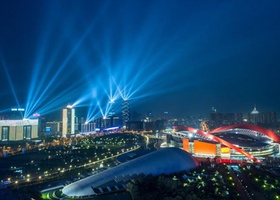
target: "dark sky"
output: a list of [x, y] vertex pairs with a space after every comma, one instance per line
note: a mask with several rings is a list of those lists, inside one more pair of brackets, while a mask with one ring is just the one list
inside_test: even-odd
[[[280, 1], [219, 1], [155, 0], [60, 0], [56, 1], [42, 0], [1, 0], [0, 5], [0, 110], [14, 106], [22, 106], [27, 108], [28, 112], [47, 112], [58, 109], [69, 103], [79, 103], [78, 106], [99, 105], [104, 108], [108, 99], [107, 94], [128, 96], [131, 102], [130, 107], [140, 112], [152, 111], [156, 113], [167, 111], [174, 115], [208, 114], [213, 106], [222, 112], [250, 112], [255, 103], [259, 111], [280, 111]], [[91, 112], [98, 112], [99, 108], [90, 108]]]

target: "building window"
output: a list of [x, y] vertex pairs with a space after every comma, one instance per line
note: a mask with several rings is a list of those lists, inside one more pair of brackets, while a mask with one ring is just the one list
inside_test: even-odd
[[8, 141], [9, 139], [9, 127], [7, 126], [3, 126], [2, 129], [2, 141]]
[[31, 139], [31, 125], [27, 125], [29, 126], [23, 126], [23, 138], [26, 139]]

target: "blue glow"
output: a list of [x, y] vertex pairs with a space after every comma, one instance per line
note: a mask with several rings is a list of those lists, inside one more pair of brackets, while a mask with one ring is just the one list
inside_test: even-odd
[[0, 110], [0, 113], [4, 113], [10, 110], [11, 109], [2, 109], [4, 110]]
[[[174, 54], [162, 61], [162, 55], [166, 54], [178, 36], [178, 33], [167, 40], [158, 51], [157, 46], [162, 42], [160, 36], [156, 41], [154, 37], [157, 33], [164, 29], [165, 23], [158, 24], [159, 17], [152, 13], [157, 10], [157, 6], [150, 5], [150, 11], [139, 26], [139, 32], [134, 32], [126, 23], [122, 23], [122, 28], [119, 27], [119, 20], [111, 20], [111, 26], [104, 26], [103, 24], [111, 5], [109, 2], [103, 4], [90, 23], [79, 24], [84, 28], [80, 29], [73, 29], [72, 23], [64, 23], [63, 19], [67, 19], [68, 15], [61, 14], [61, 21], [54, 17], [48, 18], [46, 25], [42, 27], [41, 34], [38, 40], [36, 54], [26, 100], [26, 109], [24, 117], [29, 117], [36, 113], [45, 114], [64, 107], [67, 103], [72, 102], [74, 107], [88, 106], [87, 121], [91, 121], [101, 116], [103, 117], [108, 116], [112, 109], [117, 112], [121, 109], [118, 99], [126, 100], [137, 99], [147, 97], [166, 90], [159, 77], [165, 72], [178, 55]], [[123, 13], [125, 17], [126, 6], [115, 11], [118, 14]], [[60, 4], [55, 4], [46, 8], [54, 10], [58, 8]], [[144, 45], [147, 40], [150, 43], [148, 48]], [[58, 41], [52, 45], [52, 40]], [[137, 3], [132, 6], [137, 8]], [[158, 30], [155, 31], [155, 24]], [[53, 29], [57, 26], [60, 29]], [[156, 88], [151, 90], [148, 88]], [[95, 94], [91, 94], [93, 90]]]
[[[24, 117], [28, 118], [37, 112], [42, 115], [63, 108], [70, 102], [75, 107], [88, 107], [87, 120], [91, 121], [99, 117], [106, 116], [112, 111], [118, 112], [120, 108], [120, 102], [128, 99], [132, 107], [147, 101], [153, 100], [153, 104], [161, 108], [172, 103], [175, 98], [178, 103], [175, 107], [181, 111], [182, 106], [186, 109], [194, 107], [193, 102], [197, 105], [214, 104], [221, 101], [220, 93], [227, 91], [232, 91], [230, 100], [240, 104], [244, 102], [240, 97], [246, 98], [248, 103], [258, 98], [268, 102], [272, 101], [277, 105], [277, 98], [270, 98], [278, 88], [277, 76], [279, 61], [277, 56], [279, 39], [279, 27], [276, 22], [279, 17], [279, 4], [255, 2], [253, 8], [250, 3], [245, 3], [244, 7], [240, 8], [240, 3], [234, 1], [226, 2], [206, 2], [177, 0], [171, 1], [166, 0], [158, 1], [129, 1], [125, 0], [115, 1], [108, 0], [96, 1], [76, 1], [72, 0], [66, 5], [60, 2], [50, 2], [44, 0], [35, 3], [27, 2], [20, 2], [13, 4], [6, 2], [2, 3], [10, 8], [18, 9], [27, 13], [6, 11], [4, 6], [0, 7], [1, 22], [6, 26], [0, 34], [2, 40], [1, 49], [1, 65], [3, 69], [3, 97], [8, 94], [8, 98], [3, 100], [8, 107], [15, 106], [10, 103], [25, 107]], [[254, 82], [253, 76], [265, 83], [256, 85], [263, 91], [248, 96], [244, 85]], [[209, 95], [214, 96], [206, 103], [201, 100], [201, 94], [202, 90]], [[192, 97], [187, 104], [185, 100], [191, 92]], [[239, 80], [237, 85], [232, 78], [233, 74]], [[165, 95], [162, 102], [157, 103], [161, 95]], [[264, 70], [265, 66], [272, 66], [270, 70]], [[269, 78], [263, 79], [265, 72]], [[240, 14], [235, 12], [238, 7]], [[220, 82], [226, 83], [219, 87]], [[26, 27], [20, 31], [19, 27]], [[255, 88], [253, 83], [250, 89]], [[257, 66], [253, 70], [251, 66]]]
[[[121, 35], [112, 30], [119, 29], [119, 20], [112, 21], [112, 26], [101, 26], [109, 8], [110, 4], [105, 3], [89, 25], [85, 23], [81, 25], [84, 29], [74, 29], [69, 23], [60, 23], [57, 19], [52, 17], [48, 19], [46, 24], [41, 31], [41, 36], [39, 37], [36, 54], [33, 65], [32, 76], [30, 80], [29, 89], [27, 93], [25, 117], [30, 117], [34, 113], [38, 113], [45, 114], [64, 107], [67, 103], [72, 102], [74, 107], [84, 106], [88, 106], [87, 121], [91, 121], [100, 116], [107, 117], [113, 107], [115, 111], [121, 110], [117, 99], [127, 100], [146, 97], [164, 90], [164, 89], [151, 90], [147, 91], [148, 88], [155, 87], [155, 81], [169, 64], [171, 64], [171, 57], [166, 61], [162, 61], [161, 56], [167, 51], [174, 39], [167, 41], [160, 50], [155, 51], [158, 44], [161, 43], [160, 39], [151, 41], [155, 33], [153, 28], [156, 23], [160, 30], [164, 24], [157, 24], [157, 23], [158, 17], [153, 16], [153, 20], [147, 20], [139, 26], [141, 31], [135, 34], [135, 31], [130, 32], [126, 23], [122, 24], [125, 32]], [[60, 27], [55, 35], [57, 43], [52, 47], [50, 44], [54, 38], [55, 29], [53, 29], [56, 25]], [[149, 48], [144, 48], [143, 44], [147, 39], [149, 42]], [[49, 9], [56, 9], [58, 5], [49, 6]], [[96, 59], [91, 59], [93, 50]], [[72, 73], [73, 65], [77, 65], [76, 69]], [[151, 11], [157, 8], [151, 6]], [[153, 68], [154, 64], [159, 67]], [[76, 78], [71, 81], [72, 76]], [[95, 94], [91, 95], [93, 89]], [[116, 40], [117, 36], [121, 40]], [[65, 46], [69, 47], [65, 51]], [[149, 15], [155, 15], [150, 12]], [[162, 65], [158, 63], [165, 63]]]
[[20, 104], [16, 94], [16, 92], [13, 84], [9, 73], [5, 62], [1, 54], [1, 59], [2, 65], [5, 71], [6, 76], [8, 80], [10, 87], [12, 91], [12, 93], [16, 102], [17, 106], [20, 107]]
[[115, 102], [118, 98], [120, 95], [119, 91], [117, 87], [117, 85], [113, 77], [112, 76], [109, 82], [109, 92], [107, 92], [106, 88], [104, 89], [109, 99], [109, 103], [115, 103]]
[[90, 122], [97, 118], [98, 116], [98, 110], [96, 104], [95, 106], [93, 101], [92, 101], [89, 106], [88, 113], [87, 112], [86, 122]]

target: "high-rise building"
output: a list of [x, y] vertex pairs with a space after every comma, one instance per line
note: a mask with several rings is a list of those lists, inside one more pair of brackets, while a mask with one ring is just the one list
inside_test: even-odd
[[124, 100], [122, 103], [122, 114], [123, 122], [123, 126], [126, 126], [126, 124], [129, 120], [129, 102], [128, 100]]
[[252, 112], [248, 115], [249, 121], [254, 124], [260, 123], [259, 122], [259, 113], [256, 108], [256, 106], [254, 106], [254, 108]]
[[248, 114], [248, 118], [249, 122], [253, 123], [254, 124], [272, 124], [277, 122], [277, 116], [276, 112], [258, 112], [256, 108], [256, 106], [254, 106], [254, 108], [252, 112]]
[[67, 134], [74, 134], [75, 132], [75, 110], [72, 106], [68, 105], [67, 107], [62, 110], [62, 136], [65, 136]]
[[94, 122], [90, 122], [88, 123], [89, 122], [81, 124], [81, 133], [94, 133], [96, 130], [96, 123]]
[[243, 113], [236, 113], [236, 119], [235, 117], [237, 124], [242, 124], [243, 122]]
[[260, 122], [264, 124], [272, 124], [277, 122], [277, 116], [276, 112], [264, 112], [260, 113]]
[[212, 129], [213, 128], [226, 125], [233, 124], [242, 124], [243, 122], [243, 114], [241, 113], [224, 113], [216, 112], [216, 108], [214, 113], [213, 110], [210, 114], [210, 124], [207, 125], [210, 125]]
[[61, 133], [61, 122], [54, 121], [52, 122], [46, 122], [45, 128], [45, 132], [51, 134]]

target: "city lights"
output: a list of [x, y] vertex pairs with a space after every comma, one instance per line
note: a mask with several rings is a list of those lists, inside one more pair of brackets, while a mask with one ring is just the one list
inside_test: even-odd
[[280, 1], [257, 1], [251, 2], [241, 1], [123, 0], [68, 1], [31, 0], [25, 1], [0, 1], [0, 81], [0, 161], [1, 165], [0, 182], [0, 199], [90, 199], [94, 198], [115, 199], [280, 199], [280, 147], [279, 94]]

